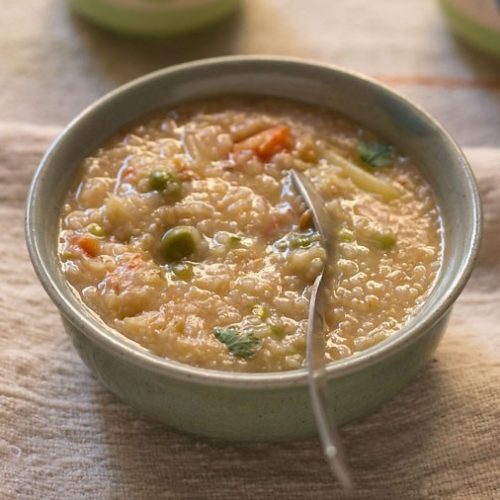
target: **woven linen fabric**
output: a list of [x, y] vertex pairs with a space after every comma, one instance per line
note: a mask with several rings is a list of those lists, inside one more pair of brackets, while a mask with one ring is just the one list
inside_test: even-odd
[[181, 434], [141, 415], [103, 388], [81, 362], [63, 330], [58, 314], [35, 277], [25, 248], [23, 222], [26, 193], [34, 168], [58, 130], [4, 122], [0, 127], [0, 499], [240, 499], [310, 499], [335, 498], [384, 499], [500, 499], [500, 149], [470, 149], [466, 151], [479, 180], [485, 209], [485, 229], [481, 253], [471, 280], [456, 305], [446, 334], [432, 361], [404, 391], [377, 412], [341, 429], [358, 486], [350, 496], [342, 493], [328, 472], [317, 439], [277, 444], [249, 444], [216, 442]]

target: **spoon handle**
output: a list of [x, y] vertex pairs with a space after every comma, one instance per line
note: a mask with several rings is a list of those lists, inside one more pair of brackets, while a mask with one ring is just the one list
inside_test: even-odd
[[[306, 356], [308, 371], [309, 392], [313, 410], [325, 456], [332, 472], [338, 479], [344, 489], [352, 489], [352, 482], [341, 441], [333, 415], [333, 410], [328, 396], [326, 378], [325, 341], [323, 332], [325, 304], [324, 289], [323, 285], [328, 278], [329, 265], [327, 264], [312, 286], [309, 304], [307, 332], [306, 336], [307, 352]], [[291, 178], [313, 216], [314, 224], [320, 234], [328, 257], [332, 256], [332, 242], [334, 237], [332, 221], [325, 207], [323, 199], [307, 177], [291, 169], [290, 173]]]
[[332, 472], [339, 481], [344, 489], [349, 490], [353, 487], [351, 476], [346, 460], [340, 436], [333, 416], [333, 412], [327, 391], [325, 355], [325, 341], [322, 333], [323, 319], [323, 302], [319, 294], [324, 275], [320, 274], [316, 279], [312, 287], [309, 307], [307, 331], [307, 355], [309, 392], [313, 410], [325, 456]]

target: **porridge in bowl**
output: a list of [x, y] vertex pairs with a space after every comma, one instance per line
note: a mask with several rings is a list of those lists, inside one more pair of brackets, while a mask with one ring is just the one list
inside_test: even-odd
[[[441, 254], [441, 230], [439, 214], [431, 189], [410, 159], [357, 125], [330, 112], [286, 101], [260, 98], [226, 98], [183, 105], [174, 110], [161, 111], [125, 128], [84, 161], [75, 188], [68, 193], [61, 218], [59, 252], [63, 273], [84, 302], [112, 328], [158, 355], [196, 366], [220, 370], [259, 372], [295, 369], [304, 366], [308, 300], [311, 283], [327, 264], [332, 269], [325, 329], [327, 360], [341, 359], [365, 349], [399, 330], [416, 312], [427, 297], [439, 269]], [[328, 263], [310, 214], [291, 182], [290, 169], [303, 171], [323, 197], [336, 233], [331, 259]]]

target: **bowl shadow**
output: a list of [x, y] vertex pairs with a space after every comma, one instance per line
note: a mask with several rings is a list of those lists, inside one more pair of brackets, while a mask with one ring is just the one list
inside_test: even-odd
[[248, 53], [287, 54], [305, 57], [311, 54], [286, 21], [286, 16], [280, 15], [275, 7], [259, 0], [252, 0], [252, 7], [245, 3], [233, 13], [222, 19], [215, 24], [199, 30], [180, 35], [168, 37], [144, 37], [118, 34], [96, 26], [70, 11], [67, 16], [75, 36], [79, 37], [81, 45], [89, 52], [102, 74], [116, 84], [120, 84], [147, 73], [168, 66], [198, 59], [227, 55]]
[[[108, 446], [109, 464], [122, 482], [126, 483], [129, 498], [140, 498], [145, 485], [150, 485], [151, 494], [165, 495], [169, 498], [233, 498], [236, 490], [240, 498], [324, 498], [328, 497], [369, 499], [374, 498], [399, 498], [402, 491], [408, 484], [416, 494], [407, 498], [422, 498], [426, 488], [426, 476], [432, 466], [425, 462], [426, 450], [437, 428], [436, 420], [427, 416], [443, 417], [439, 397], [444, 390], [445, 381], [435, 361], [404, 391], [376, 413], [341, 429], [357, 485], [356, 492], [345, 495], [332, 478], [323, 458], [319, 442], [315, 439], [278, 443], [230, 443], [198, 438], [177, 432], [151, 420], [123, 404], [100, 388], [95, 393], [102, 431]], [[407, 474], [408, 469], [416, 471], [409, 485]]]

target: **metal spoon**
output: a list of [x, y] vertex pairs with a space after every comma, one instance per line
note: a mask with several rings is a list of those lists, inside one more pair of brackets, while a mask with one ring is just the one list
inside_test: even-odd
[[334, 233], [330, 217], [326, 210], [323, 199], [308, 179], [299, 172], [291, 170], [290, 174], [292, 180], [312, 214], [314, 224], [319, 233], [327, 255], [327, 262], [321, 274], [317, 276], [311, 290], [308, 315], [308, 323], [306, 336], [307, 346], [306, 360], [307, 358], [309, 390], [312, 406], [325, 456], [332, 472], [337, 478], [344, 489], [352, 489], [353, 484], [341, 441], [333, 415], [331, 404], [327, 394], [325, 348], [325, 339], [322, 333], [325, 322], [324, 317], [326, 303], [324, 289], [329, 280], [330, 271], [328, 266], [329, 258], [332, 254], [332, 243], [334, 239]]

